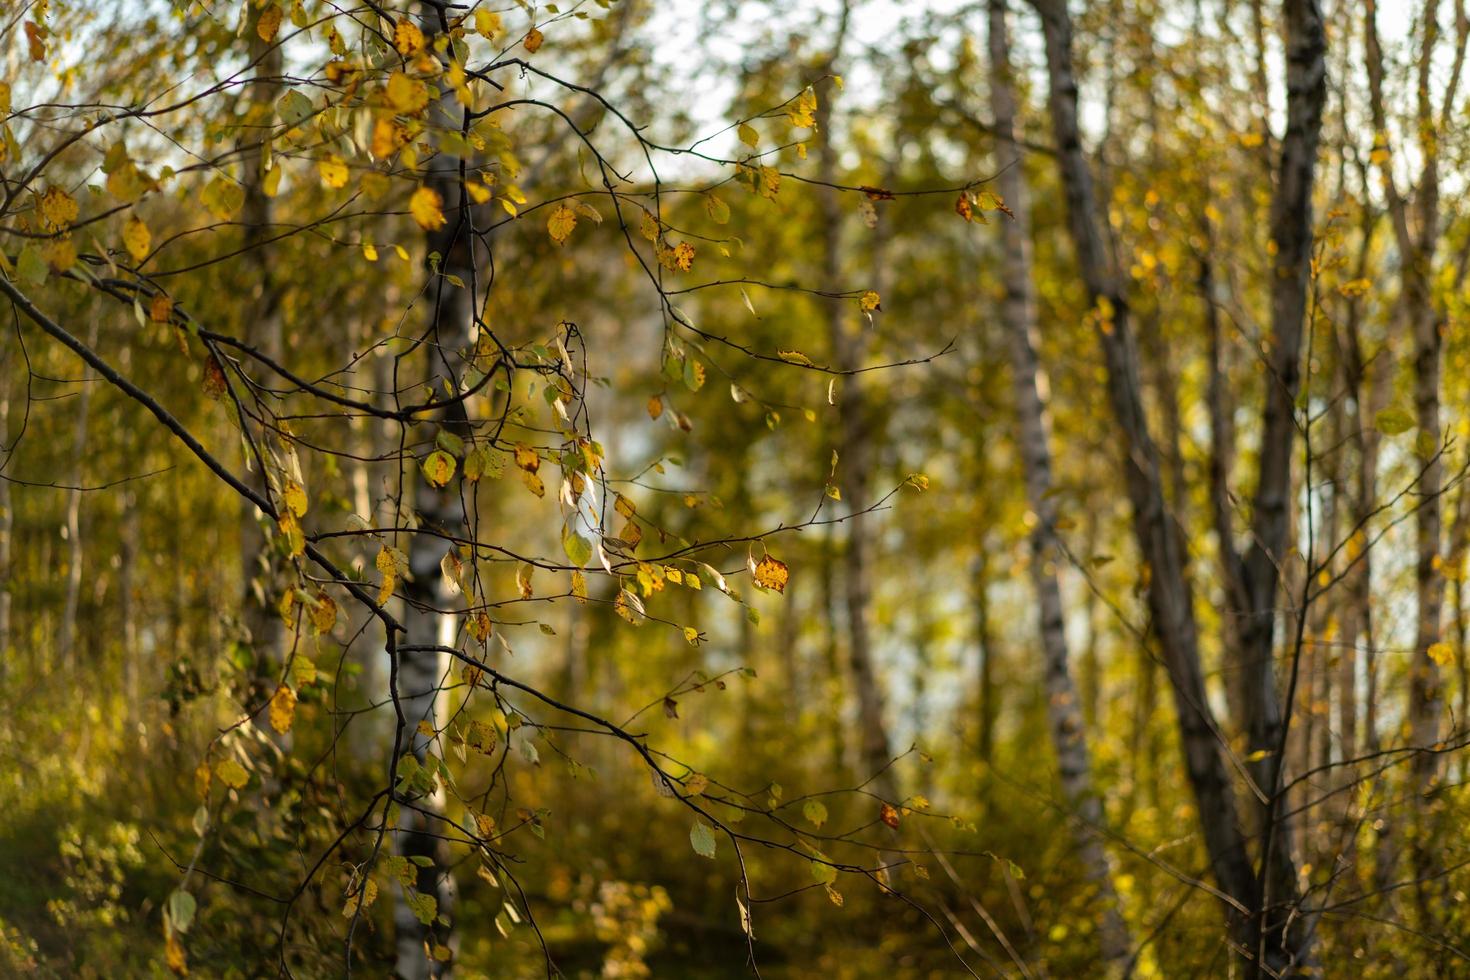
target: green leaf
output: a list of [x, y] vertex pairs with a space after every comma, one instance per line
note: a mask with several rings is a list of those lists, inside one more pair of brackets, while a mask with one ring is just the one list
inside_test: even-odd
[[1440, 450], [1440, 443], [1436, 433], [1422, 428], [1415, 437], [1415, 454], [1422, 459], [1428, 460], [1437, 454]]
[[700, 820], [696, 819], [690, 831], [690, 841], [695, 853], [712, 860], [716, 854], [716, 840], [710, 827]]
[[719, 224], [726, 224], [730, 218], [730, 210], [727, 204], [720, 198], [713, 194], [705, 194], [704, 199], [705, 209], [713, 221]]
[[418, 921], [425, 925], [432, 924], [438, 912], [437, 900], [433, 895], [411, 892], [407, 899], [408, 904]]
[[820, 828], [829, 819], [826, 807], [819, 800], [807, 800], [803, 806], [803, 816], [816, 827]]
[[1408, 431], [1415, 426], [1414, 417], [1404, 409], [1397, 407], [1389, 407], [1377, 413], [1375, 417], [1375, 426], [1381, 433], [1391, 436], [1398, 435]]
[[464, 452], [464, 443], [460, 437], [444, 429], [440, 429], [436, 434], [436, 445], [450, 454], [457, 457], [462, 456]]
[[197, 906], [196, 900], [192, 894], [179, 888], [171, 894], [168, 901], [168, 912], [170, 922], [174, 930], [182, 934], [187, 933], [193, 921]]
[[226, 759], [215, 765], [215, 774], [228, 786], [237, 790], [244, 787], [250, 778], [247, 772], [235, 759]]
[[590, 542], [567, 525], [564, 525], [562, 536], [562, 544], [569, 561], [578, 567], [585, 567], [593, 555], [593, 548]]
[[472, 450], [465, 458], [464, 470], [466, 478], [473, 482], [485, 477], [497, 479], [503, 475], [505, 467], [505, 455], [488, 446], [482, 445]]
[[47, 274], [47, 265], [39, 250], [34, 246], [29, 245], [21, 250], [17, 264], [17, 273], [21, 281], [30, 285], [39, 286], [45, 281]]
[[297, 90], [291, 89], [276, 102], [277, 111], [283, 121], [289, 125], [295, 126], [312, 114], [313, 108], [311, 101]]
[[837, 878], [837, 869], [821, 860], [812, 859], [810, 863], [810, 872], [813, 880], [819, 884], [828, 885], [832, 884]]

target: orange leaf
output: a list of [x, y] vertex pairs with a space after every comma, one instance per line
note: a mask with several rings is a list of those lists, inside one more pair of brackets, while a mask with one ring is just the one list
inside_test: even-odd
[[897, 809], [888, 803], [884, 802], [881, 806], [880, 811], [880, 819], [884, 824], [893, 829], [897, 829], [900, 822], [899, 813]]
[[783, 593], [789, 578], [789, 572], [787, 564], [768, 555], [760, 560], [753, 568], [754, 579], [757, 585], [763, 588], [775, 590], [779, 593]]

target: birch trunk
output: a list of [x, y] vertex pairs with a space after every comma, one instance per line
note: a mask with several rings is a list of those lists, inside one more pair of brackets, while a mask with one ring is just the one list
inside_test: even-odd
[[[1069, 227], [1080, 271], [1096, 308], [1097, 333], [1108, 371], [1108, 397], [1122, 437], [1127, 492], [1134, 512], [1134, 530], [1141, 556], [1151, 567], [1148, 597], [1173, 690], [1186, 769], [1200, 814], [1204, 839], [1218, 885], [1231, 898], [1253, 894], [1253, 876], [1214, 719], [1205, 692], [1192, 599], [1183, 574], [1183, 541], [1165, 503], [1158, 450], [1146, 426], [1136, 352], [1126, 303], [1106, 255], [1089, 166], [1082, 147], [1078, 121], [1078, 92], [1072, 61], [1072, 28], [1065, 0], [1032, 0], [1044, 28], [1049, 84], [1049, 106], [1067, 206]], [[1232, 931], [1239, 933], [1243, 922], [1233, 915]]]
[[[475, 261], [468, 202], [462, 187], [460, 160], [441, 153], [429, 159], [426, 185], [441, 197], [446, 223], [425, 236], [427, 252], [440, 258], [427, 264], [425, 296], [432, 305], [428, 342], [421, 345], [428, 391], [458, 391], [470, 344], [474, 312]], [[426, 758], [432, 740], [416, 728], [421, 720], [437, 731], [447, 706], [442, 703], [450, 658], [432, 647], [455, 645], [457, 630], [452, 584], [439, 570], [448, 545], [435, 534], [414, 533], [407, 548], [412, 579], [404, 586], [406, 644], [419, 650], [399, 654], [396, 692], [407, 728], [401, 733], [420, 762]], [[415, 890], [436, 900], [438, 918], [427, 926], [419, 921], [401, 893], [395, 905], [396, 975], [404, 980], [448, 976], [449, 966], [430, 957], [426, 946], [448, 942], [455, 892], [439, 819], [444, 807], [443, 789], [403, 807], [396, 845], [400, 855], [430, 859], [419, 871]], [[465, 502], [456, 480], [438, 490], [428, 484], [408, 460], [405, 478], [414, 481], [420, 530], [436, 530], [460, 539], [468, 536]], [[431, 109], [429, 125], [442, 131], [460, 131], [464, 115], [453, 90], [445, 85]], [[462, 401], [440, 414], [439, 426], [466, 441], [471, 437]], [[444, 13], [436, 4], [424, 3], [420, 23], [429, 47], [444, 29]], [[450, 285], [449, 276], [457, 276], [465, 288]]]
[[1049, 386], [1035, 346], [1036, 315], [1026, 181], [1015, 141], [1016, 113], [1005, 0], [989, 0], [988, 25], [992, 117], [1005, 158], [998, 161], [997, 187], [1015, 219], [1001, 222], [1005, 291], [1001, 312], [1008, 339], [1018, 420], [1017, 438], [1029, 505], [1037, 519], [1031, 535], [1031, 577], [1037, 600], [1046, 689], [1048, 725], [1056, 755], [1062, 794], [1075, 819], [1072, 824], [1075, 850], [1085, 876], [1097, 891], [1100, 951], [1107, 975], [1124, 976], [1130, 972], [1131, 943], [1113, 880], [1113, 872], [1101, 835], [1106, 819], [1093, 783], [1084, 721], [1070, 666], [1061, 592], [1056, 570], [1062, 559], [1056, 535], [1057, 507], [1052, 491], [1050, 424], [1044, 398]]
[[[6, 682], [11, 661], [10, 646], [12, 608], [11, 575], [14, 516], [10, 483], [0, 471], [0, 683]], [[8, 335], [0, 339], [0, 451], [7, 452], [12, 450], [10, 435], [11, 362], [7, 358]], [[11, 460], [8, 455], [0, 460], [0, 465], [6, 464]]]
[[975, 598], [974, 602], [976, 641], [979, 655], [978, 672], [978, 722], [977, 753], [982, 762], [989, 763], [993, 760], [996, 715], [995, 694], [997, 645], [993, 633], [989, 592], [989, 562], [984, 550], [986, 544], [982, 540], [982, 552], [975, 564]]
[[[1399, 191], [1393, 166], [1394, 152], [1384, 102], [1384, 60], [1377, 28], [1376, 0], [1366, 0], [1363, 8], [1370, 109], [1376, 135], [1373, 158], [1378, 164], [1400, 262], [1400, 307], [1413, 341], [1413, 390], [1418, 440], [1415, 450], [1424, 463], [1416, 488], [1416, 635], [1409, 668], [1407, 712], [1411, 748], [1429, 750], [1439, 742], [1443, 698], [1438, 664], [1428, 651], [1441, 641], [1445, 582], [1442, 571], [1442, 497], [1444, 490], [1440, 388], [1442, 365], [1442, 318], [1433, 298], [1439, 230], [1439, 113], [1435, 112], [1432, 79], [1433, 57], [1438, 38], [1438, 0], [1425, 0], [1419, 25], [1421, 32], [1416, 68], [1417, 95], [1415, 121], [1421, 167], [1411, 200]], [[1439, 754], [1421, 750], [1412, 755], [1411, 772], [1420, 799], [1413, 811], [1417, 832], [1413, 845], [1415, 893], [1426, 919], [1438, 918], [1427, 896], [1435, 858], [1426, 840], [1429, 832], [1425, 799], [1435, 788], [1439, 775]], [[1392, 877], [1399, 850], [1390, 826], [1380, 840], [1378, 874], [1380, 882]], [[1453, 108], [1460, 74], [1457, 68], [1443, 92], [1445, 116]], [[1459, 44], [1463, 53], [1465, 24], [1461, 16]]]
[[1103, 231], [1079, 130], [1070, 20], [1065, 0], [1031, 0], [1041, 17], [1046, 41], [1050, 106], [1072, 237], [1081, 272], [1095, 306], [1093, 316], [1107, 365], [1109, 397], [1124, 442], [1126, 479], [1141, 556], [1150, 568], [1149, 602], [1174, 693], [1186, 768], [1196, 798], [1211, 869], [1221, 890], [1249, 913], [1227, 912], [1232, 931], [1256, 974], [1293, 975], [1312, 969], [1312, 924], [1298, 907], [1290, 820], [1275, 811], [1284, 730], [1271, 655], [1280, 560], [1286, 543], [1294, 417], [1311, 235], [1311, 196], [1325, 87], [1325, 39], [1320, 13], [1314, 0], [1285, 0], [1288, 47], [1288, 127], [1282, 146], [1271, 224], [1277, 252], [1272, 280], [1272, 376], [1263, 417], [1263, 451], [1254, 511], [1252, 551], [1238, 566], [1246, 586], [1238, 591], [1249, 598], [1241, 641], [1246, 653], [1245, 709], [1252, 744], [1272, 746], [1256, 773], [1261, 786], [1269, 787], [1261, 873], [1257, 877], [1241, 830], [1218, 726], [1207, 703], [1182, 530], [1167, 509], [1157, 445], [1149, 430], [1142, 401], [1138, 360], [1126, 298], [1104, 248]]
[[[847, 538], [842, 560], [843, 576], [842, 603], [847, 625], [848, 659], [858, 706], [859, 747], [858, 754], [861, 778], [877, 777], [872, 784], [877, 794], [893, 804], [899, 803], [898, 788], [892, 769], [883, 695], [874, 663], [870, 622], [872, 537], [868, 516], [860, 512], [871, 503], [871, 411], [856, 373], [840, 379], [839, 469], [842, 492], [848, 503]], [[817, 129], [823, 135], [818, 163], [823, 244], [823, 282], [826, 288], [835, 288], [842, 278], [842, 215], [836, 189], [837, 149], [831, 133], [833, 86], [817, 108]], [[837, 369], [852, 372], [862, 365], [863, 337], [850, 300], [827, 300], [823, 311]], [[839, 63], [848, 22], [848, 6], [844, 4], [826, 71], [831, 74]]]
[[[255, 291], [241, 330], [245, 342], [278, 362], [283, 350], [279, 287], [266, 243], [272, 234], [273, 204], [263, 189], [267, 173], [264, 154], [257, 145], [265, 128], [247, 129], [241, 140], [243, 203], [243, 262]], [[244, 594], [241, 619], [256, 658], [257, 681], [262, 696], [271, 696], [286, 643], [286, 627], [275, 607], [284, 586], [280, 561], [272, 555], [264, 517], [252, 502], [241, 499], [241, 570]], [[281, 88], [282, 48], [259, 40], [253, 22], [248, 26], [251, 56], [256, 63], [256, 75], [246, 91], [247, 118], [268, 119]], [[247, 458], [246, 484], [262, 497], [271, 495], [265, 461], [271, 457], [262, 444], [259, 458]], [[269, 732], [282, 751], [289, 751], [290, 737]], [[238, 419], [243, 432], [249, 428], [249, 418]], [[270, 410], [263, 400], [256, 401], [262, 414]], [[266, 438], [263, 426], [258, 438]]]
[[[75, 649], [84, 553], [81, 531], [81, 508], [85, 470], [84, 465], [89, 428], [89, 409], [95, 375], [90, 368], [84, 368], [78, 393], [71, 451], [72, 466], [71, 473], [72, 486], [67, 490], [65, 516], [67, 547], [66, 581], [63, 610], [57, 645], [57, 659], [63, 671], [71, 672], [76, 666]], [[87, 340], [89, 348], [96, 349], [98, 323], [93, 309]]]

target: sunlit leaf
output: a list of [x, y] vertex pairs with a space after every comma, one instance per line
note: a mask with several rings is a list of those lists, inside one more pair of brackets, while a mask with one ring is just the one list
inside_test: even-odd
[[715, 858], [717, 844], [716, 839], [710, 827], [701, 820], [696, 819], [693, 824], [689, 835], [691, 844], [694, 850], [699, 855], [711, 859]]

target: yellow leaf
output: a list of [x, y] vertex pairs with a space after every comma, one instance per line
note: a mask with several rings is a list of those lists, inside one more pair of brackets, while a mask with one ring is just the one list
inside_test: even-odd
[[737, 129], [737, 134], [740, 141], [753, 149], [758, 146], [760, 139], [759, 132], [746, 123], [740, 123]]
[[245, 786], [249, 779], [249, 775], [241, 764], [232, 758], [227, 758], [216, 764], [214, 770], [215, 774], [225, 785], [237, 790]]
[[284, 500], [288, 508], [297, 516], [304, 516], [308, 508], [308, 499], [304, 489], [301, 484], [293, 480], [288, 480], [283, 493]]
[[644, 210], [640, 222], [640, 234], [646, 239], [651, 242], [657, 241], [661, 233], [661, 228], [658, 220], [651, 212]]
[[222, 175], [214, 177], [206, 186], [198, 199], [214, 217], [221, 221], [227, 220], [244, 204], [244, 192], [242, 186]]
[[133, 217], [125, 225], [123, 231], [123, 240], [126, 248], [135, 261], [141, 262], [148, 254], [151, 246], [151, 234], [145, 223], [137, 217]]
[[378, 894], [378, 887], [372, 879], [368, 878], [363, 881], [361, 887], [347, 897], [342, 910], [344, 917], [351, 918], [358, 914], [359, 909], [365, 910], [373, 904]]
[[534, 53], [540, 49], [544, 42], [544, 35], [538, 29], [532, 28], [527, 34], [523, 42], [525, 49], [530, 53]]
[[273, 4], [262, 11], [256, 26], [257, 34], [262, 41], [269, 43], [275, 39], [281, 25], [283, 13], [279, 5]]
[[362, 253], [365, 259], [370, 262], [376, 262], [378, 258], [378, 253], [374, 245], [369, 242], [362, 243]]
[[390, 76], [386, 89], [386, 93], [389, 104], [397, 111], [410, 114], [420, 111], [428, 104], [429, 94], [427, 86], [421, 81], [413, 79], [401, 71], [395, 71]]
[[324, 184], [330, 188], [342, 188], [347, 184], [349, 177], [349, 171], [347, 165], [341, 158], [334, 155], [318, 162], [319, 173]]
[[271, 727], [281, 734], [286, 734], [290, 732], [294, 718], [296, 699], [295, 693], [289, 686], [281, 685], [277, 689], [270, 702], [268, 714]]
[[880, 309], [880, 296], [876, 291], [868, 290], [862, 294], [859, 301], [861, 309], [866, 312]]
[[415, 191], [410, 200], [409, 209], [416, 222], [426, 230], [432, 231], [440, 228], [447, 222], [442, 210], [443, 201], [439, 193], [430, 187], [422, 186]]
[[675, 267], [680, 271], [690, 272], [695, 255], [694, 246], [688, 242], [680, 242], [673, 250], [673, 259]]
[[428, 482], [436, 488], [445, 486], [454, 475], [456, 465], [454, 457], [442, 450], [436, 449], [425, 458], [422, 464], [422, 469]]
[[789, 363], [795, 364], [808, 367], [814, 366], [812, 361], [805, 355], [799, 351], [793, 350], [778, 349], [777, 354], [781, 359]]
[[446, 77], [449, 85], [455, 92], [457, 99], [462, 106], [469, 107], [473, 105], [473, 93], [469, 86], [464, 68], [457, 62], [452, 62]]
[[318, 591], [315, 602], [310, 608], [310, 617], [313, 628], [320, 634], [330, 633], [337, 623], [337, 607], [334, 600], [323, 591]]
[[384, 116], [378, 118], [374, 123], [369, 149], [372, 155], [378, 159], [386, 159], [410, 141], [407, 127], [391, 118]]
[[545, 487], [543, 481], [537, 473], [529, 471], [522, 471], [522, 481], [531, 492], [539, 498], [544, 497], [545, 493]]
[[303, 531], [295, 514], [288, 509], [279, 516], [278, 527], [287, 541], [290, 557], [298, 557], [304, 553], [305, 540]]
[[576, 212], [570, 207], [564, 203], [558, 205], [551, 213], [547, 226], [550, 237], [559, 246], [564, 244], [577, 224]]
[[781, 173], [773, 167], [762, 165], [759, 169], [759, 184], [756, 188], [762, 197], [773, 199], [777, 196], [781, 180]]
[[1006, 213], [1010, 213], [1003, 201], [999, 196], [989, 191], [979, 191], [975, 197], [977, 205], [984, 211], [993, 211], [998, 210]]
[[278, 615], [288, 626], [292, 624], [296, 602], [296, 589], [288, 588], [282, 594], [277, 606]]
[[534, 571], [534, 566], [523, 562], [518, 566], [516, 574], [516, 582], [519, 594], [522, 599], [530, 599], [534, 594], [532, 586], [532, 578]]
[[786, 564], [766, 554], [753, 568], [754, 580], [758, 586], [767, 589], [771, 589], [779, 593], [783, 593], [789, 578], [789, 571]]
[[814, 111], [817, 107], [817, 100], [814, 90], [810, 86], [799, 95], [795, 101], [788, 105], [786, 111], [791, 125], [798, 128], [811, 128], [815, 126]]
[[387, 546], [383, 546], [376, 557], [375, 564], [383, 578], [377, 602], [381, 605], [387, 602], [394, 592], [398, 570], [397, 560], [393, 553]]
[[[318, 675], [315, 663], [304, 655], [298, 652], [291, 661], [290, 672], [291, 681], [294, 687], [298, 688], [314, 683]], [[325, 593], [319, 591], [318, 598], [325, 599]], [[332, 606], [335, 612], [335, 602]]]
[[475, 31], [487, 39], [492, 39], [503, 30], [500, 14], [482, 8], [475, 11]]
[[394, 31], [394, 45], [399, 54], [405, 58], [411, 57], [421, 51], [425, 45], [425, 39], [420, 29], [409, 20], [405, 19], [398, 22]]
[[76, 262], [76, 246], [69, 235], [49, 241], [44, 249], [46, 260], [53, 270], [59, 273], [67, 272]]
[[651, 419], [658, 419], [663, 413], [664, 409], [662, 397], [658, 395], [650, 396], [647, 405], [647, 411]]
[[64, 189], [52, 185], [39, 197], [38, 206], [43, 226], [50, 231], [60, 231], [70, 226], [78, 215], [78, 204]]
[[587, 597], [587, 586], [584, 574], [579, 570], [572, 571], [571, 586], [571, 594], [580, 601], [585, 601]]
[[168, 322], [172, 314], [173, 300], [162, 292], [154, 295], [150, 301], [149, 318], [152, 322], [163, 323]]
[[477, 642], [484, 643], [490, 636], [493, 629], [493, 624], [487, 613], [482, 610], [478, 610], [467, 618], [467, 631]]
[[188, 970], [186, 953], [176, 933], [172, 930], [168, 930], [165, 943], [165, 959], [167, 967], [175, 974], [181, 976], [188, 976]]
[[1449, 644], [1442, 642], [1436, 642], [1428, 647], [1426, 652], [1428, 657], [1439, 666], [1448, 666], [1452, 664], [1454, 659], [1454, 653], [1452, 648]]

